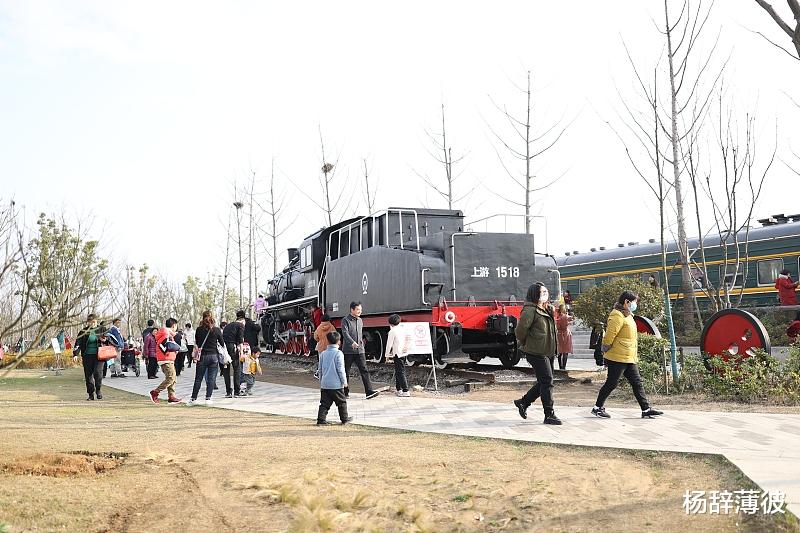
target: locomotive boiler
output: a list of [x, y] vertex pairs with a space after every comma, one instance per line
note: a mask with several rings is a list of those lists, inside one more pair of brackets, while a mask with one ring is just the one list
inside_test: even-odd
[[[330, 315], [336, 327], [348, 312], [350, 301], [360, 301], [363, 307], [364, 336], [367, 358], [382, 362], [388, 331], [388, 316], [397, 312], [406, 322], [424, 322], [429, 327], [435, 363], [442, 367], [451, 362], [496, 357], [507, 367], [516, 366], [520, 357], [514, 333], [528, 286], [536, 280], [545, 283], [553, 295], [560, 294], [560, 282], [554, 258], [534, 253], [534, 236], [529, 234], [495, 233], [474, 231], [465, 226], [463, 212], [456, 210], [392, 208], [379, 213], [350, 219], [320, 230], [305, 238], [298, 248], [289, 249], [289, 264], [269, 282], [268, 306], [262, 321], [265, 342], [271, 351], [307, 355], [314, 351], [313, 332], [323, 311]], [[409, 365], [431, 357], [428, 356], [409, 356]]]

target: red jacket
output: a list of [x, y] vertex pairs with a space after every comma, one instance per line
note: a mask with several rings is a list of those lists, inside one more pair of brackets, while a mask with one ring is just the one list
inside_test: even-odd
[[166, 328], [161, 328], [154, 333], [156, 344], [156, 357], [159, 362], [166, 361], [175, 361], [177, 355], [177, 351], [170, 351], [164, 352], [161, 350], [161, 346], [168, 341], [173, 341], [173, 333]]
[[794, 320], [787, 329], [786, 333], [789, 338], [790, 342], [795, 343], [797, 340], [798, 334], [800, 334], [800, 320]]
[[143, 345], [143, 350], [145, 357], [156, 357], [156, 342], [154, 334], [150, 333], [144, 338]]
[[790, 277], [781, 275], [776, 279], [775, 287], [778, 291], [781, 305], [798, 305], [798, 302], [795, 290], [798, 286], [798, 283], [792, 281]]

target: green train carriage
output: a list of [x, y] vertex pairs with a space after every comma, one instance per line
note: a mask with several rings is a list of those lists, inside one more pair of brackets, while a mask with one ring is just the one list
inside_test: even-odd
[[[760, 221], [761, 227], [751, 228], [747, 236], [743, 230], [739, 235], [740, 262], [738, 271], [734, 277], [736, 247], [733, 236], [727, 242], [728, 263], [726, 281], [731, 285], [731, 298], [735, 303], [743, 290], [742, 307], [761, 307], [779, 305], [775, 281], [780, 271], [787, 268], [795, 281], [800, 277], [800, 215], [777, 215]], [[653, 274], [660, 284], [664, 283], [661, 267], [661, 246], [652, 238], [647, 244], [633, 242], [610, 249], [601, 248], [585, 253], [571, 252], [557, 259], [561, 276], [562, 290], [569, 290], [573, 298], [577, 298], [588, 289], [607, 280], [627, 276], [638, 276], [645, 282]], [[703, 239], [709, 280], [704, 279], [698, 238], [690, 239], [688, 243], [695, 294], [701, 308], [711, 307], [704, 287], [718, 287], [724, 274], [725, 249], [715, 234]], [[674, 241], [667, 244], [668, 284], [673, 300], [682, 300], [681, 269], [677, 245]], [[746, 251], [744, 243], [745, 239], [748, 243]]]

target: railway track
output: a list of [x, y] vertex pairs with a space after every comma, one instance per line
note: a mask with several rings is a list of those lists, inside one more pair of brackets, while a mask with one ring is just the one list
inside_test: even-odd
[[[481, 384], [488, 385], [498, 383], [527, 383], [536, 379], [532, 367], [518, 366], [512, 369], [506, 369], [496, 366], [471, 362], [453, 364], [444, 369], [436, 369], [437, 380], [447, 386], [457, 386], [471, 384]], [[316, 366], [318, 359], [317, 355], [312, 354], [307, 356], [277, 354], [261, 355], [277, 362], [283, 362], [311, 369]], [[367, 367], [370, 372], [377, 380], [386, 382], [393, 383], [394, 369], [393, 364], [379, 363], [367, 360]], [[406, 371], [410, 381], [417, 383], [425, 383], [429, 378], [431, 371], [431, 365], [406, 366]], [[566, 371], [555, 370], [555, 379], [559, 381], [572, 381], [580, 378], [570, 377]]]

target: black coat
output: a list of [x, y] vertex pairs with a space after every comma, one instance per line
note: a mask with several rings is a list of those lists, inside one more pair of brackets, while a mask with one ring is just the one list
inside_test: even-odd
[[233, 321], [225, 326], [223, 330], [223, 338], [225, 343], [240, 344], [244, 342], [244, 333], [245, 329], [243, 324], [238, 321]]
[[244, 329], [244, 340], [250, 345], [251, 351], [260, 351], [259, 344], [259, 334], [261, 330], [261, 326], [249, 318], [246, 318]]

